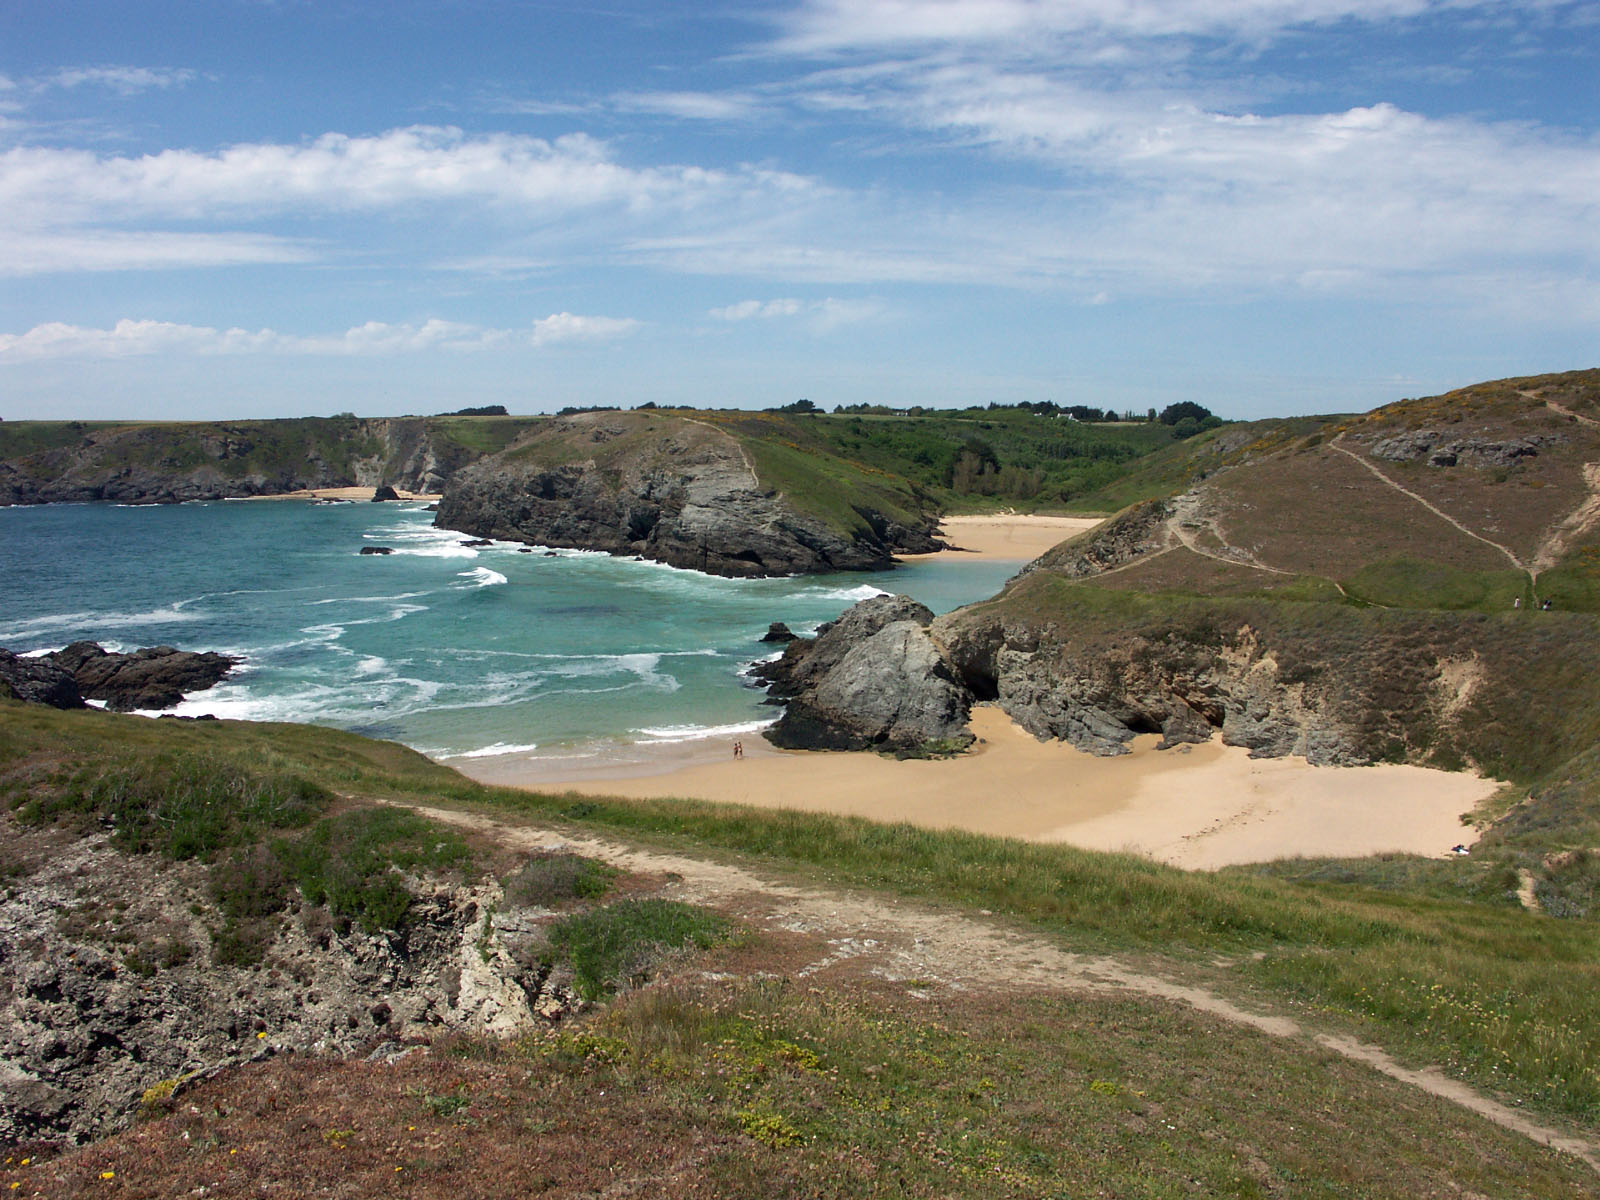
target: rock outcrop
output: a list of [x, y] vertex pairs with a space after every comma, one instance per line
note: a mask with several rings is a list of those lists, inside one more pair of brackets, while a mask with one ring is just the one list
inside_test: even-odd
[[58, 830], [23, 829], [7, 814], [0, 818], [0, 837], [29, 860], [26, 878], [0, 895], [0, 1142], [83, 1141], [109, 1133], [141, 1110], [158, 1113], [186, 1081], [222, 1067], [283, 1050], [331, 1054], [392, 1054], [447, 1030], [494, 1037], [526, 1034], [580, 1006], [569, 979], [554, 975], [503, 926], [536, 929], [550, 914], [509, 908], [500, 885], [419, 881], [402, 929], [375, 934], [341, 928], [309, 905], [282, 922], [263, 965], [243, 968], [220, 960], [203, 904], [209, 888], [202, 865], [118, 852], [104, 832], [76, 839]]
[[970, 743], [972, 736], [966, 729], [973, 695], [957, 678], [943, 652], [926, 631], [934, 616], [927, 608], [903, 596], [879, 596], [859, 603], [813, 638], [792, 640], [781, 658], [759, 666], [753, 673], [769, 683], [773, 696], [787, 701], [783, 717], [764, 734], [773, 744], [789, 749], [882, 750], [904, 755], [920, 753], [932, 743], [946, 750]]
[[240, 659], [213, 652], [188, 652], [167, 645], [141, 649], [125, 654], [108, 652], [96, 642], [82, 640], [46, 656], [51, 663], [72, 675], [84, 700], [101, 700], [114, 711], [158, 710], [175, 706], [189, 693], [208, 689], [226, 677]]
[[1438, 468], [1465, 466], [1478, 468], [1509, 467], [1523, 460], [1536, 457], [1542, 448], [1558, 440], [1554, 435], [1538, 435], [1500, 440], [1477, 438], [1448, 438], [1438, 430], [1416, 430], [1380, 439], [1372, 445], [1370, 453], [1375, 458], [1393, 462], [1425, 461], [1428, 466]]
[[895, 553], [938, 549], [930, 518], [921, 529], [911, 529], [867, 508], [854, 510], [852, 528], [847, 532], [801, 509], [787, 497], [763, 484], [737, 438], [703, 422], [644, 413], [581, 413], [546, 424], [526, 440], [455, 475], [446, 489], [434, 524], [476, 536], [562, 548], [598, 550], [730, 577], [757, 577], [815, 572], [888, 569]]
[[84, 708], [86, 703], [72, 674], [46, 657], [23, 657], [0, 648], [0, 696], [32, 703], [38, 703], [61, 709]]
[[[0, 437], [0, 505], [70, 502], [172, 503], [345, 487], [391, 487], [417, 493], [438, 493], [453, 473], [483, 455], [484, 451], [454, 440], [442, 423], [424, 418], [338, 418], [147, 425], [67, 424], [55, 427], [53, 437], [41, 449], [31, 442], [8, 454]], [[511, 418], [517, 429], [532, 420]]]

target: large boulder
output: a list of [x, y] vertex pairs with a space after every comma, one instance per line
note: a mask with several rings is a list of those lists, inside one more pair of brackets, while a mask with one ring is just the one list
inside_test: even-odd
[[63, 709], [84, 708], [85, 703], [73, 675], [47, 658], [19, 656], [8, 650], [0, 649], [0, 696]]
[[966, 728], [973, 696], [956, 676], [944, 654], [926, 630], [933, 614], [923, 606], [903, 596], [880, 596], [861, 602], [812, 640], [799, 639], [763, 674], [773, 682], [775, 695], [789, 699], [783, 716], [764, 736], [782, 748], [848, 750], [877, 749], [902, 754], [918, 754], [934, 743], [944, 750], [973, 740]]

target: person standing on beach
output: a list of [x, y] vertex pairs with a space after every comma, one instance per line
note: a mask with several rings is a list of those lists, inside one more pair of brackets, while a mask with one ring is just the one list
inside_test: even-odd
[[743, 749], [742, 740], [735, 740], [733, 744], [733, 755], [735, 759], [742, 759], [743, 755]]

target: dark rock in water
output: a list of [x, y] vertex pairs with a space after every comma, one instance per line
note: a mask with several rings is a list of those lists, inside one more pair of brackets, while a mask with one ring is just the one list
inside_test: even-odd
[[556, 557], [558, 556], [556, 552], [552, 550], [547, 550], [543, 553], [543, 557]]
[[530, 547], [520, 547], [517, 552], [524, 554], [531, 554], [535, 551]]
[[0, 696], [41, 704], [61, 709], [85, 708], [85, 702], [71, 673], [47, 658], [21, 657], [8, 650], [0, 649]]
[[903, 596], [880, 596], [859, 603], [815, 639], [791, 640], [781, 660], [761, 665], [751, 673], [771, 681], [773, 695], [789, 700], [782, 718], [764, 734], [773, 744], [789, 749], [879, 749], [914, 754], [931, 743], [969, 745], [973, 737], [966, 729], [973, 697], [925, 629], [934, 615], [924, 606]]
[[792, 632], [784, 622], [771, 622], [767, 633], [759, 640], [764, 643], [788, 643], [794, 641], [799, 636]]
[[395, 553], [392, 548], [384, 546], [363, 546], [358, 553], [361, 555], [389, 555]]
[[430, 512], [437, 512], [439, 509], [439, 504], [436, 502], [426, 506], [423, 511]]
[[97, 643], [81, 640], [47, 657], [57, 666], [71, 673], [84, 699], [102, 700], [114, 712], [170, 708], [180, 702], [187, 693], [209, 689], [226, 676], [240, 659], [212, 652], [187, 652], [168, 646], [141, 649], [129, 654], [109, 654]]
[[490, 539], [477, 538], [479, 539], [464, 540], [461, 544], [462, 546], [474, 548], [494, 546], [494, 542]]
[[396, 501], [400, 499], [399, 495], [391, 485], [379, 485], [375, 490], [372, 502]]

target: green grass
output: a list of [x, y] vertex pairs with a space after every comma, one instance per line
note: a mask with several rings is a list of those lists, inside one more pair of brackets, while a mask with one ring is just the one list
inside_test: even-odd
[[1426, 610], [1473, 610], [1498, 613], [1511, 608], [1518, 597], [1531, 614], [1535, 605], [1528, 574], [1517, 571], [1469, 571], [1439, 563], [1397, 558], [1371, 564], [1341, 581], [1351, 599], [1368, 604]]
[[504, 882], [505, 898], [510, 905], [549, 907], [573, 900], [597, 898], [610, 890], [618, 874], [617, 870], [605, 863], [569, 852], [556, 852], [536, 854]]
[[549, 928], [552, 954], [570, 964], [577, 992], [587, 1000], [596, 1000], [646, 976], [652, 964], [664, 954], [689, 945], [704, 949], [726, 933], [727, 922], [709, 911], [673, 901], [648, 899], [624, 901], [565, 917]]
[[[1435, 866], [1377, 887], [1370, 878], [1286, 879], [1244, 873], [1190, 874], [1137, 858], [851, 819], [678, 801], [630, 802], [485, 789], [400, 747], [310, 727], [152, 721], [103, 713], [62, 713], [0, 702], [0, 777], [10, 786], [59, 760], [86, 761], [185, 745], [202, 745], [219, 769], [265, 766], [349, 794], [465, 803], [678, 847], [747, 856], [813, 879], [988, 910], [1033, 927], [1078, 950], [1142, 952], [1202, 965], [1218, 955], [1238, 958], [1231, 985], [1309, 1009], [1421, 1062], [1441, 1062], [1476, 1083], [1590, 1123], [1600, 1120], [1600, 1012], [1588, 999], [1600, 991], [1600, 920], [1541, 917], [1508, 906], [1483, 875], [1480, 857]], [[1515, 810], [1481, 853], [1535, 858], [1539, 849], [1589, 837], [1600, 791], [1600, 751], [1593, 751], [1538, 788], [1539, 802]]]
[[26, 821], [94, 829], [108, 824], [125, 851], [205, 862], [218, 920], [212, 929], [215, 961], [244, 965], [260, 962], [274, 935], [274, 921], [296, 893], [343, 924], [356, 923], [369, 932], [400, 927], [413, 898], [402, 876], [405, 872], [466, 869], [472, 858], [460, 836], [401, 808], [368, 808], [336, 813], [337, 789], [356, 773], [394, 759], [418, 768], [422, 779], [433, 777], [424, 760], [409, 751], [304, 727], [278, 727], [283, 737], [276, 741], [260, 727], [165, 721], [108, 721], [105, 713], [65, 713], [7, 702], [0, 709], [0, 800]]

